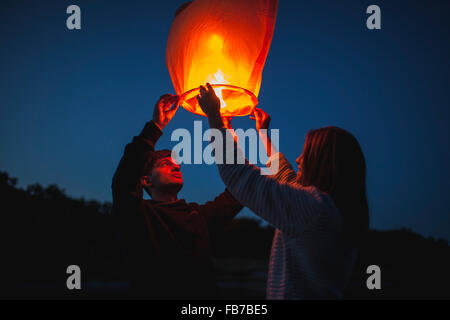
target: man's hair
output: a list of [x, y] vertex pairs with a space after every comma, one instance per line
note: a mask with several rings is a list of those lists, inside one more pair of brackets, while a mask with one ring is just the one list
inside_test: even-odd
[[152, 152], [151, 156], [149, 156], [147, 161], [145, 165], [144, 174], [146, 175], [150, 175], [154, 166], [158, 160], [164, 158], [171, 157], [171, 150], [165, 149], [161, 150], [160, 150], [153, 152]]

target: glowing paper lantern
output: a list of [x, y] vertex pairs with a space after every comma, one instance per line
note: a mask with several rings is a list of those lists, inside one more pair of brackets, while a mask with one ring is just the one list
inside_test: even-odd
[[226, 116], [242, 116], [250, 114], [258, 102], [257, 98], [260, 88], [263, 68], [270, 46], [274, 29], [278, 4], [278, 0], [196, 0], [182, 6], [177, 12], [170, 31], [166, 51], [166, 61], [176, 93], [181, 96], [180, 103], [187, 110], [197, 114], [204, 115], [195, 97], [199, 94], [199, 86], [208, 82], [212, 84], [215, 92], [221, 100], [221, 115]]

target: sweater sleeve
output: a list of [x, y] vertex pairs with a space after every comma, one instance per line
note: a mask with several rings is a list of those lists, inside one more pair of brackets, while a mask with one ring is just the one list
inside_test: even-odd
[[[277, 153], [271, 156], [268, 161], [266, 165], [272, 175], [272, 177], [281, 183], [294, 184], [297, 179], [297, 175], [290, 164], [281, 153], [277, 152]], [[278, 167], [273, 167], [274, 162], [278, 162]]]
[[204, 217], [207, 222], [210, 231], [215, 232], [220, 231], [239, 213], [243, 206], [236, 200], [228, 190], [226, 190], [215, 198], [215, 199], [198, 206], [199, 211], [203, 214]]
[[[247, 207], [270, 224], [286, 233], [293, 234], [301, 233], [318, 219], [323, 210], [322, 199], [320, 194], [315, 187], [304, 187], [286, 182], [283, 180], [291, 180], [293, 169], [281, 153], [276, 153], [269, 159], [268, 166], [272, 174], [271, 176], [261, 174], [261, 169], [247, 162], [244, 164], [218, 164], [219, 173], [227, 188], [236, 199], [243, 205]], [[234, 147], [224, 151], [224, 154], [231, 152], [238, 157], [243, 157], [242, 151], [235, 142]], [[225, 139], [229, 139], [230, 133], [225, 129], [221, 129], [224, 135]], [[274, 161], [278, 161], [278, 169], [273, 165]]]
[[146, 125], [139, 136], [134, 137], [131, 143], [126, 146], [123, 156], [114, 175], [112, 182], [113, 199], [115, 203], [128, 202], [142, 199], [143, 192], [139, 180], [141, 176], [145, 174], [146, 166], [149, 160], [153, 155], [155, 151], [155, 144], [163, 133], [153, 121], [149, 121]]

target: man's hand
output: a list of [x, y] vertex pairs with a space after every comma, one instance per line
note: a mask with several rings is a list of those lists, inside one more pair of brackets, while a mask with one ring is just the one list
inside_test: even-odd
[[170, 94], [166, 94], [161, 96], [155, 106], [153, 116], [153, 120], [155, 123], [161, 130], [168, 124], [175, 114], [179, 106], [178, 104], [179, 96]]
[[270, 124], [271, 119], [269, 115], [261, 109], [255, 107], [254, 110], [250, 119], [255, 120], [256, 124], [256, 128], [258, 131], [259, 133], [260, 129], [268, 129]]
[[200, 86], [200, 95], [197, 96], [197, 100], [203, 112], [207, 115], [209, 122], [211, 128], [222, 128], [224, 125], [220, 113], [220, 100], [216, 95], [211, 85], [207, 82], [207, 88]]
[[225, 128], [230, 129], [232, 129], [232, 117], [222, 117], [222, 120]]

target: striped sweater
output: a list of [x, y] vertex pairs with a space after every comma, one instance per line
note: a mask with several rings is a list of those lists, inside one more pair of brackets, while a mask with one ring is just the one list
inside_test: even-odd
[[[291, 166], [281, 153], [276, 153], [268, 161], [268, 167], [277, 160], [279, 161], [278, 170], [270, 175], [262, 175], [259, 168], [251, 164], [218, 164], [219, 173], [227, 188], [238, 201], [276, 228], [271, 253], [267, 289], [267, 299], [342, 299], [344, 290], [349, 280], [356, 258], [357, 250], [345, 247], [342, 233], [343, 227], [343, 220], [331, 197], [314, 187], [305, 187], [296, 183], [296, 174]], [[235, 142], [234, 147], [224, 151], [243, 157], [243, 152]], [[231, 134], [227, 130], [221, 129], [227, 135]]]

